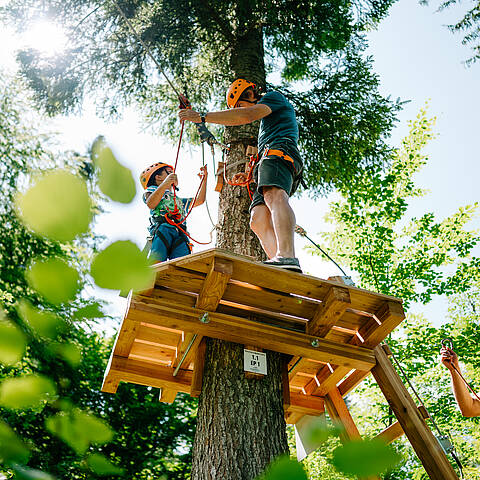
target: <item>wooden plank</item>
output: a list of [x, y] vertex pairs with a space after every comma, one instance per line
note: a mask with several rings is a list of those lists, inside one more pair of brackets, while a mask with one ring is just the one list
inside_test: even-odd
[[[380, 440], [387, 444], [389, 444], [404, 435], [404, 431], [400, 423], [396, 421], [377, 435], [375, 438]], [[425, 408], [421, 406], [417, 408], [424, 419], [428, 419], [429, 415]]]
[[180, 370], [177, 376], [173, 378], [173, 368], [156, 365], [141, 361], [128, 359], [121, 357], [113, 356], [110, 369], [111, 374], [115, 375], [121, 381], [160, 388], [164, 388], [178, 391], [186, 393], [190, 393], [190, 388], [192, 377], [192, 373], [184, 370]]
[[347, 308], [351, 304], [349, 290], [346, 288], [336, 286], [330, 288], [322, 304], [318, 306], [311, 321], [308, 322], [306, 330], [309, 335], [316, 335], [320, 337], [325, 337], [330, 330], [341, 317]]
[[337, 366], [333, 367], [333, 373], [327, 365], [320, 370], [313, 380], [308, 383], [304, 388], [307, 395], [316, 394], [314, 395], [324, 396], [333, 389], [335, 389], [337, 385], [352, 369], [345, 367]]
[[303, 394], [290, 392], [290, 407], [287, 411], [293, 411], [299, 413], [310, 415], [322, 415], [325, 411], [324, 397], [308, 396]]
[[144, 343], [148, 343], [162, 347], [176, 348], [181, 337], [181, 332], [177, 331], [173, 331], [161, 330], [144, 325], [140, 325], [140, 326], [137, 332], [135, 340], [140, 341]]
[[338, 386], [338, 388], [342, 396], [343, 397], [349, 393], [352, 390], [367, 377], [370, 373], [370, 371], [355, 370], [355, 371], [342, 381]]
[[316, 309], [319, 304], [310, 300], [297, 297], [290, 295], [281, 294], [280, 292], [273, 292], [264, 288], [242, 282], [229, 283], [222, 300], [246, 306], [282, 314], [304, 319], [307, 320], [313, 317]]
[[431, 480], [458, 480], [457, 476], [441, 447], [439, 443], [426, 424], [415, 404], [383, 349], [379, 346], [374, 349], [377, 364], [372, 370], [373, 375], [420, 460]]
[[373, 319], [367, 322], [367, 324], [358, 331], [364, 341], [363, 345], [372, 348], [378, 345], [382, 341], [404, 320], [405, 316], [404, 310], [400, 302], [387, 301], [375, 313], [376, 318], [380, 321], [380, 325]]
[[202, 338], [201, 342], [195, 352], [194, 362], [194, 366], [192, 382], [191, 389], [191, 396], [195, 397], [199, 396], [202, 390], [203, 376], [203, 372], [205, 363], [206, 345], [206, 339]]
[[171, 404], [174, 403], [176, 396], [178, 392], [175, 390], [169, 389], [162, 387], [161, 389], [160, 387], [159, 397], [159, 401], [163, 403]]
[[115, 375], [107, 371], [107, 374], [105, 375], [101, 389], [102, 392], [115, 394], [117, 391], [120, 381], [120, 379]]
[[136, 357], [148, 359], [159, 362], [172, 364], [174, 358], [176, 353], [175, 347], [163, 347], [158, 345], [154, 345], [137, 341], [135, 341], [132, 346], [130, 353], [129, 358]]
[[167, 269], [163, 270], [157, 274], [156, 281], [156, 287], [162, 287], [162, 286], [181, 291], [196, 293], [199, 293], [204, 281], [205, 275], [197, 272], [191, 272], [179, 269], [172, 265], [169, 265]]
[[132, 300], [132, 307], [129, 313], [131, 320], [175, 328], [241, 344], [248, 344], [252, 343], [259, 347], [284, 353], [349, 367], [367, 370], [373, 366], [375, 360], [372, 353], [369, 349], [348, 345], [339, 345], [333, 342], [304, 334], [254, 322], [236, 317], [232, 317], [214, 312], [209, 312], [209, 323], [203, 323], [198, 320], [205, 314], [202, 310], [175, 305], [148, 304], [149, 298], [139, 296]]

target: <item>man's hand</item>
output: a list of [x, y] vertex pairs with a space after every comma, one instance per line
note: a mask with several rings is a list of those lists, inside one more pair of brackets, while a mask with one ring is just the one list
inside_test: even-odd
[[195, 123], [201, 123], [201, 117], [199, 113], [191, 109], [181, 109], [178, 114], [180, 121], [182, 122], [186, 120]]
[[453, 350], [447, 347], [442, 347], [440, 351], [441, 357], [441, 361], [445, 367], [451, 371], [455, 371], [455, 367], [460, 372], [460, 368], [457, 355], [456, 354]]
[[168, 186], [173, 185], [176, 187], [178, 186], [178, 178], [176, 173], [170, 173], [165, 179], [163, 183]]
[[200, 168], [200, 172], [198, 174], [199, 178], [203, 180], [205, 178], [208, 176], [207, 167], [206, 165]]

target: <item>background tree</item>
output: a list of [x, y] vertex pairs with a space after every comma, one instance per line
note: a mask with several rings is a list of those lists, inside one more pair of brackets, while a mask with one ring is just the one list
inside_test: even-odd
[[[0, 208], [0, 313], [7, 313], [11, 323], [0, 322], [0, 472], [9, 473], [14, 463], [27, 463], [28, 449], [12, 439], [10, 428], [21, 437], [32, 453], [28, 463], [29, 468], [40, 469], [62, 478], [82, 479], [103, 477], [110, 472], [126, 479], [147, 479], [169, 473], [169, 478], [186, 478], [190, 468], [189, 448], [193, 439], [193, 425], [196, 402], [188, 396], [173, 406], [159, 403], [157, 389], [141, 390], [122, 384], [116, 397], [99, 392], [112, 344], [101, 333], [101, 324], [94, 321], [104, 316], [99, 304], [93, 299], [84, 299], [78, 286], [76, 297], [68, 302], [58, 302], [39, 293], [27, 280], [32, 262], [61, 259], [76, 267], [83, 279], [97, 241], [91, 234], [70, 244], [57, 242], [35, 234], [25, 227], [15, 212], [14, 201], [18, 190], [24, 190], [34, 169], [46, 170], [68, 166], [92, 172], [72, 152], [51, 152], [47, 146], [54, 143], [53, 135], [37, 133], [41, 119], [30, 107], [27, 87], [4, 74], [0, 83], [0, 141], [2, 202]], [[90, 464], [90, 470], [78, 454], [81, 449], [79, 438], [88, 443], [90, 433], [80, 426], [65, 428], [64, 436], [55, 434], [44, 424], [62, 411], [75, 415], [78, 409], [106, 420], [116, 431], [113, 441], [100, 450], [112, 464]], [[20, 392], [13, 405], [5, 387], [9, 380], [23, 378], [33, 373], [56, 381], [58, 400], [23, 409], [17, 408], [19, 403], [35, 396], [31, 387]], [[48, 321], [54, 318], [63, 327], [60, 333], [49, 333]], [[40, 478], [31, 473], [22, 470], [24, 478]], [[98, 430], [99, 424], [89, 423], [86, 429]], [[22, 355], [22, 346], [27, 341], [27, 352]], [[87, 448], [90, 455], [99, 449]], [[123, 465], [123, 473], [113, 465]], [[13, 327], [18, 335], [11, 336]]]
[[[448, 25], [449, 30], [453, 33], [460, 33], [464, 35], [462, 42], [463, 45], [470, 45], [472, 48], [473, 54], [466, 62], [468, 65], [474, 63], [480, 59], [480, 24], [479, 20], [480, 16], [480, 0], [470, 0], [470, 6], [463, 17], [454, 24]], [[460, 0], [445, 0], [439, 2], [438, 11], [442, 11], [457, 4], [461, 4]], [[430, 3], [428, 0], [421, 0], [420, 3], [426, 5]]]
[[[455, 347], [464, 363], [467, 376], [478, 390], [478, 344], [480, 332], [478, 301], [479, 259], [472, 254], [479, 241], [477, 232], [468, 230], [468, 225], [476, 210], [476, 205], [463, 207], [445, 219], [437, 219], [433, 213], [426, 213], [418, 218], [408, 218], [408, 208], [411, 200], [426, 194], [415, 185], [415, 175], [428, 160], [422, 150], [433, 137], [432, 129], [435, 119], [428, 118], [426, 110], [422, 110], [410, 125], [409, 135], [402, 141], [390, 166], [383, 172], [363, 179], [355, 191], [350, 191], [332, 205], [328, 219], [334, 227], [333, 231], [322, 235], [325, 250], [336, 253], [334, 258], [354, 272], [355, 281], [360, 287], [403, 298], [407, 308], [407, 318], [387, 342], [390, 346], [442, 431], [450, 433], [468, 478], [480, 478], [478, 450], [478, 419], [464, 419], [455, 404], [446, 368], [439, 364], [439, 351], [443, 337], [451, 337]], [[345, 399], [360, 429], [366, 435], [373, 436], [380, 432], [379, 421], [386, 427], [394, 420], [382, 394], [373, 379], [370, 377]], [[402, 464], [384, 477], [389, 480], [424, 479], [428, 478], [407, 440], [403, 438], [393, 444], [404, 459]], [[451, 297], [450, 321], [437, 328], [422, 316], [408, 313], [410, 303], [427, 304], [437, 294]], [[330, 439], [306, 464], [313, 477], [334, 480], [346, 478], [331, 469], [327, 461], [331, 458], [334, 439]], [[312, 254], [319, 255], [318, 250], [311, 249]]]
[[[361, 32], [374, 26], [385, 16], [392, 1], [341, 1], [330, 3], [315, 1], [292, 2], [288, 0], [260, 2], [251, 0], [213, 2], [168, 0], [153, 3], [140, 1], [82, 2], [19, 2], [14, 0], [5, 8], [18, 25], [27, 28], [32, 17], [40, 12], [64, 25], [70, 36], [70, 49], [61, 57], [41, 58], [33, 51], [20, 52], [19, 59], [25, 76], [37, 92], [37, 100], [50, 113], [73, 110], [79, 106], [84, 95], [95, 93], [108, 114], [116, 115], [123, 104], [137, 104], [144, 109], [147, 121], [160, 119], [170, 133], [177, 132], [174, 111], [177, 101], [118, 12], [120, 6], [177, 87], [188, 95], [193, 104], [213, 108], [222, 106], [226, 85], [236, 77], [246, 77], [265, 89], [267, 72], [280, 72], [291, 100], [297, 107], [302, 128], [301, 143], [306, 163], [306, 177], [312, 193], [322, 193], [340, 185], [351, 185], [357, 175], [382, 169], [391, 152], [385, 143], [399, 105], [383, 98], [377, 93], [378, 79], [371, 73], [370, 60], [362, 58], [363, 42]], [[287, 450], [281, 393], [281, 357], [272, 353], [268, 356], [270, 374], [263, 382], [248, 382], [242, 373], [241, 347], [209, 340], [202, 395], [200, 399], [193, 478], [205, 478], [211, 474], [223, 478], [254, 478], [274, 456]], [[220, 196], [217, 246], [261, 259], [262, 252], [247, 223], [248, 196], [237, 188], [224, 188]], [[244, 159], [245, 147], [256, 143], [257, 124], [226, 130], [224, 141], [231, 144], [229, 162]], [[302, 80], [311, 90], [294, 95], [292, 82]], [[226, 405], [222, 410], [216, 410], [214, 405]], [[254, 438], [256, 448], [250, 448]]]

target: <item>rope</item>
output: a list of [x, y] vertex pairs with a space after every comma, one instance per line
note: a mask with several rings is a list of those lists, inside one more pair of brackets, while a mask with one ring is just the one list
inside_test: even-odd
[[184, 98], [176, 89], [173, 84], [169, 79], [149, 48], [142, 39], [136, 30], [131, 22], [117, 2], [118, 1], [112, 0], [115, 6], [132, 32], [135, 36], [144, 49], [147, 54], [152, 60], [155, 64], [160, 72], [164, 77], [169, 85], [175, 93], [183, 106], [187, 108]]

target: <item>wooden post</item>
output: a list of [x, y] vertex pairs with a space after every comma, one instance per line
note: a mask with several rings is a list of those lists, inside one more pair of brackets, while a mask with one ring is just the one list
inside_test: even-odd
[[402, 428], [418, 456], [431, 480], [457, 480], [459, 479], [436, 438], [426, 424], [422, 416], [382, 347], [378, 346], [374, 350], [377, 364], [371, 371], [373, 375]]

